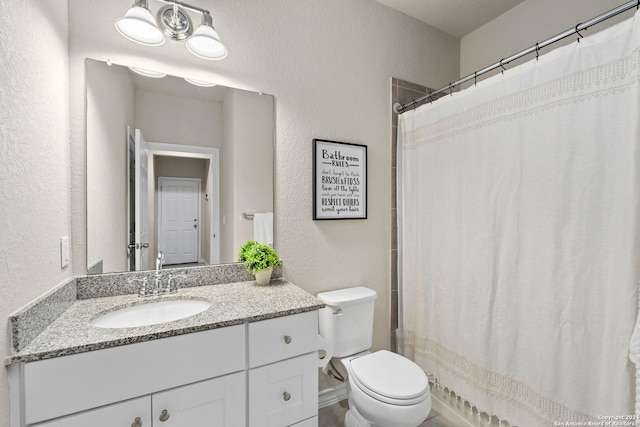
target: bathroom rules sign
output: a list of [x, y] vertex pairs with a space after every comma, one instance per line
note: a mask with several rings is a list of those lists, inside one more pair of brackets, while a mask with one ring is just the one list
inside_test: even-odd
[[367, 146], [361, 145], [317, 139], [313, 139], [313, 178], [314, 182], [313, 199], [313, 220], [339, 219], [367, 219]]

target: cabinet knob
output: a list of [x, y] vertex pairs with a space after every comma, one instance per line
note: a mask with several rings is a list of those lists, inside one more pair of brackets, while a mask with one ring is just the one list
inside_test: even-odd
[[292, 341], [292, 337], [287, 335], [284, 336], [284, 341], [286, 344], [290, 344]]
[[131, 425], [131, 427], [142, 427], [143, 423], [141, 418], [140, 417], [136, 417]]
[[283, 395], [284, 401], [289, 401], [291, 398], [291, 394], [287, 392], [284, 392]]
[[163, 409], [159, 417], [159, 420], [162, 422], [164, 422], [168, 420], [170, 416], [169, 412], [165, 409]]

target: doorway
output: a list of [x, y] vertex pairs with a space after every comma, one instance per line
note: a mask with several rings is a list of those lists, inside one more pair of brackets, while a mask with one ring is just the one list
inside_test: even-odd
[[[220, 201], [219, 178], [219, 148], [202, 147], [152, 142], [147, 142], [149, 155], [150, 181], [149, 206], [153, 208], [149, 219], [153, 232], [150, 240], [151, 256], [157, 258], [160, 247], [159, 177], [188, 178], [199, 178], [201, 182], [199, 197], [200, 202], [200, 218], [198, 222], [199, 244], [198, 264], [218, 264], [220, 260]], [[165, 259], [165, 266], [170, 263]], [[162, 161], [166, 161], [163, 167]]]
[[196, 263], [199, 261], [200, 245], [200, 206], [201, 180], [196, 178], [184, 178], [158, 177], [158, 247], [164, 258], [164, 265]]

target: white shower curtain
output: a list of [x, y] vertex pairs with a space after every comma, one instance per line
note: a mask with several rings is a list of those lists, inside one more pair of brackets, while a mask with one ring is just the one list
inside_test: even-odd
[[404, 352], [446, 387], [488, 413], [522, 427], [550, 426], [569, 421], [603, 421], [602, 417], [634, 414], [635, 366], [629, 361], [629, 344], [638, 311], [639, 254], [638, 250], [640, 107], [640, 23], [636, 17], [481, 82], [477, 85], [401, 115], [399, 134], [399, 220], [401, 247], [400, 267], [402, 302], [401, 335]]

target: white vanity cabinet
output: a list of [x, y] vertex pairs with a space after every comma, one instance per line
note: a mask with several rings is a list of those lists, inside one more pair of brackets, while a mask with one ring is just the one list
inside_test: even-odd
[[317, 368], [317, 342], [318, 314], [316, 310], [266, 320], [113, 347], [8, 366], [11, 391], [11, 427], [201, 427], [215, 426], [228, 427], [317, 427], [318, 399]]
[[[12, 426], [23, 427], [73, 414], [90, 417], [90, 413], [79, 413], [102, 407], [110, 414], [119, 414], [119, 403], [111, 408], [105, 408], [117, 402], [125, 402], [123, 407], [129, 408], [127, 401], [145, 396], [167, 404], [171, 402], [174, 413], [194, 414], [184, 400], [194, 400], [198, 392], [210, 393], [200, 398], [212, 405], [220, 405], [224, 402], [241, 402], [241, 407], [233, 403], [233, 409], [239, 409], [241, 414], [245, 414], [246, 390], [246, 341], [245, 324], [227, 327], [115, 347], [10, 366], [11, 388], [23, 390], [12, 397]], [[123, 416], [130, 421], [122, 425], [129, 427], [138, 414], [133, 419]], [[152, 408], [150, 403], [141, 413], [145, 414]], [[244, 426], [244, 422], [229, 425]], [[222, 389], [223, 399], [218, 398]], [[173, 421], [180, 416], [169, 417]], [[163, 425], [187, 425], [163, 423]]]
[[317, 336], [318, 320], [317, 311], [313, 311], [249, 324], [249, 427], [258, 427], [317, 426], [318, 399], [317, 348]]

